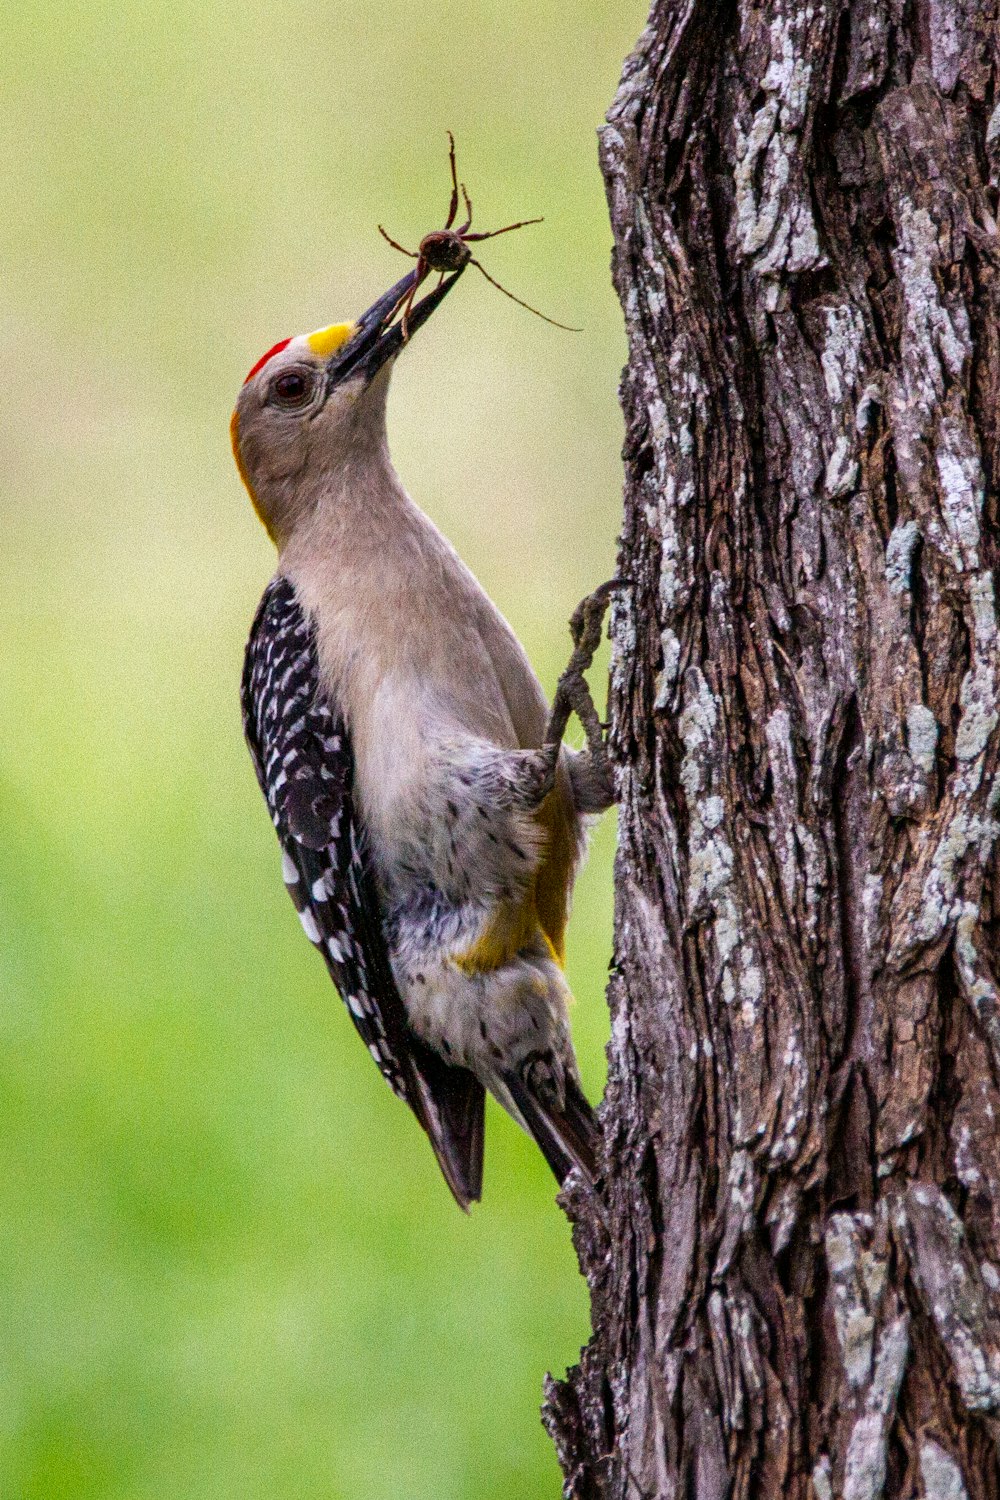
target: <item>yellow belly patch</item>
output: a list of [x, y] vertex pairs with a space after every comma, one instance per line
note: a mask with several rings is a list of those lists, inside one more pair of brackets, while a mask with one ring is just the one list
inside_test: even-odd
[[472, 976], [492, 972], [512, 961], [521, 950], [532, 945], [541, 937], [552, 958], [559, 963], [559, 957], [546, 933], [541, 929], [533, 895], [529, 895], [519, 908], [510, 903], [503, 904], [476, 942], [463, 953], [455, 956], [453, 961], [465, 974]]
[[523, 949], [541, 940], [553, 960], [562, 968], [565, 963], [564, 939], [569, 907], [569, 890], [576, 854], [575, 830], [564, 790], [557, 784], [538, 810], [536, 817], [545, 834], [545, 846], [537, 872], [530, 888], [520, 904], [502, 903], [482, 934], [470, 948], [452, 960], [458, 967], [469, 976], [491, 972], [510, 962]]
[[565, 965], [565, 933], [569, 912], [569, 894], [576, 857], [576, 834], [565, 794], [558, 784], [541, 805], [537, 817], [546, 833], [545, 851], [535, 880], [535, 903], [538, 921], [560, 967]]

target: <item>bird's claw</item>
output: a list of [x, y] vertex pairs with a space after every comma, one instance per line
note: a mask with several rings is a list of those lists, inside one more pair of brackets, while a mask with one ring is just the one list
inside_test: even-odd
[[600, 784], [603, 794], [598, 800], [608, 806], [614, 801], [613, 778], [601, 721], [585, 677], [601, 641], [603, 622], [611, 596], [622, 581], [616, 578], [606, 582], [580, 602], [570, 619], [570, 631], [574, 646], [570, 661], [558, 681], [545, 739], [545, 745], [558, 746], [561, 742], [571, 713], [575, 713], [584, 730], [593, 779]]
[[578, 604], [569, 622], [570, 633], [575, 646], [588, 656], [583, 670], [588, 668], [600, 643], [602, 622], [612, 594], [620, 584], [620, 579], [614, 578], [601, 585]]

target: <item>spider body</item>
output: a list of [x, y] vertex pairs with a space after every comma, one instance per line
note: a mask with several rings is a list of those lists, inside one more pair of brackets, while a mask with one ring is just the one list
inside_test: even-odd
[[418, 249], [418, 262], [423, 261], [429, 270], [443, 272], [459, 271], [472, 260], [472, 252], [458, 232], [447, 228], [429, 233], [420, 242]]

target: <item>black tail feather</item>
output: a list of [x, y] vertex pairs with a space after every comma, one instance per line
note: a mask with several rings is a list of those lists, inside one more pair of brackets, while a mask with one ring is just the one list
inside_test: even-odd
[[580, 1086], [570, 1077], [566, 1076], [565, 1105], [561, 1111], [552, 1102], [540, 1100], [519, 1075], [505, 1074], [503, 1081], [519, 1113], [561, 1186], [574, 1166], [579, 1167], [590, 1184], [595, 1182], [598, 1132], [593, 1111]]
[[481, 1197], [483, 1173], [485, 1105], [485, 1089], [468, 1069], [448, 1064], [424, 1044], [414, 1044], [412, 1058], [421, 1107], [418, 1112], [446, 1181], [457, 1203], [465, 1211]]
[[570, 1131], [576, 1144], [576, 1154], [581, 1168], [592, 1185], [597, 1175], [597, 1159], [600, 1134], [593, 1108], [579, 1084], [574, 1078], [567, 1076], [565, 1086], [565, 1107], [563, 1115], [564, 1128]]

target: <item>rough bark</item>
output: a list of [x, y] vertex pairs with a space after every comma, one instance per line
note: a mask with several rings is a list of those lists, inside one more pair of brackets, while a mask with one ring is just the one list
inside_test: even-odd
[[1000, 867], [997, 838], [1000, 675], [995, 597], [1000, 443], [997, 188], [1000, 140], [997, 0], [659, 1], [626, 70], [600, 144], [615, 238], [613, 270], [627, 325], [625, 514], [613, 635], [612, 738], [621, 801], [604, 1186], [599, 1201], [577, 1192], [568, 1204], [592, 1298], [594, 1337], [565, 1383], [550, 1382], [545, 1411], [571, 1497], [1000, 1498]]

